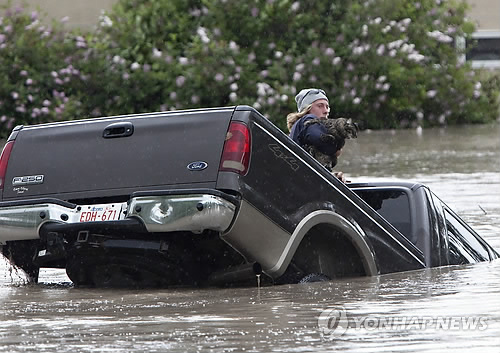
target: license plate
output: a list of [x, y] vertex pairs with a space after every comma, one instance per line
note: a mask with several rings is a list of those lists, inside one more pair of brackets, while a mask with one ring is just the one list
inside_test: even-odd
[[119, 220], [122, 209], [122, 204], [105, 204], [97, 205], [81, 206], [81, 210], [79, 216], [79, 222], [93, 222], [108, 221]]

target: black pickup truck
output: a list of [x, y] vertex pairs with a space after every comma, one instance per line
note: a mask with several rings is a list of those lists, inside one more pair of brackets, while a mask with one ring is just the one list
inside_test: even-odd
[[395, 182], [342, 183], [256, 110], [247, 106], [233, 107], [166, 112], [109, 117], [17, 127], [13, 130], [3, 150], [0, 163], [0, 242], [3, 254], [15, 265], [23, 269], [32, 281], [37, 281], [39, 267], [65, 268], [70, 279], [77, 285], [102, 286], [133, 286], [218, 285], [254, 283], [256, 272], [270, 283], [291, 283], [332, 279], [348, 276], [367, 276], [432, 267], [492, 260], [500, 255], [425, 186], [419, 183]]

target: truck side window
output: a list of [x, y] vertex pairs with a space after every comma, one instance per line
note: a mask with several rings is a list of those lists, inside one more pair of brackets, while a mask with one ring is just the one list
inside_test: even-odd
[[461, 221], [446, 208], [445, 209], [446, 223], [449, 241], [450, 257], [450, 264], [456, 264], [471, 263], [489, 260], [489, 253], [470, 230], [465, 227]]
[[400, 232], [413, 242], [411, 230], [410, 205], [408, 196], [405, 191], [394, 189], [387, 189], [383, 190], [354, 190], [357, 194]]
[[457, 238], [452, 232], [448, 231], [448, 237], [449, 243], [448, 241], [449, 251], [449, 265], [459, 265], [464, 264], [473, 263], [477, 262], [475, 258], [469, 254], [467, 250], [463, 248], [463, 246]]

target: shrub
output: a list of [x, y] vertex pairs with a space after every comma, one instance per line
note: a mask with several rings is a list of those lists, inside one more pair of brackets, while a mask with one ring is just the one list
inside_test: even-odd
[[40, 21], [38, 12], [25, 13], [21, 7], [10, 10], [7, 6], [4, 10], [4, 16], [0, 18], [0, 134], [4, 135], [8, 134], [14, 125], [51, 121], [70, 118], [78, 104], [76, 100], [70, 99], [74, 92], [73, 85], [74, 81], [83, 79], [80, 73], [66, 60], [71, 46], [58, 24], [44, 25]]
[[294, 96], [301, 88], [319, 87], [327, 90], [332, 108], [331, 116], [350, 116], [366, 128], [392, 128], [494, 121], [498, 114], [498, 93], [500, 86], [498, 75], [476, 74], [467, 63], [461, 61], [462, 49], [455, 47], [455, 38], [467, 38], [475, 28], [465, 18], [466, 5], [462, 2], [438, 0], [329, 0], [307, 1], [272, 0], [119, 0], [111, 12], [102, 15], [97, 29], [90, 33], [64, 31], [61, 25], [43, 26], [35, 13], [29, 14], [20, 10], [7, 12], [0, 25], [0, 118], [3, 135], [15, 124], [149, 111], [245, 104], [252, 105], [284, 130], [286, 114], [296, 110]]

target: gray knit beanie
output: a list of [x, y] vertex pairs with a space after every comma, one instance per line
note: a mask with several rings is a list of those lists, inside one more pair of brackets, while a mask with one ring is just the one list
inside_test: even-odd
[[320, 89], [312, 88], [308, 88], [310, 89], [303, 89], [296, 95], [295, 100], [297, 104], [298, 113], [299, 111], [300, 113], [303, 109], [317, 100], [322, 99], [324, 99], [328, 101], [328, 99], [324, 90]]

